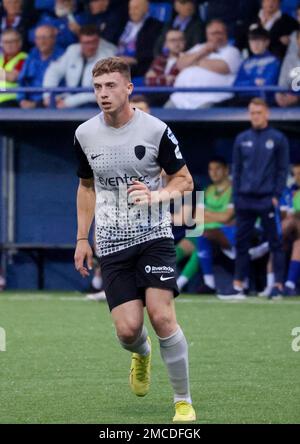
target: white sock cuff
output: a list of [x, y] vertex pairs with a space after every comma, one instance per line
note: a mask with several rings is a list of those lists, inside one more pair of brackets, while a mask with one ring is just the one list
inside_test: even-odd
[[169, 347], [174, 345], [181, 341], [184, 337], [185, 338], [184, 334], [179, 325], [177, 329], [172, 335], [168, 336], [170, 337], [162, 338], [158, 336], [159, 342], [161, 347]]

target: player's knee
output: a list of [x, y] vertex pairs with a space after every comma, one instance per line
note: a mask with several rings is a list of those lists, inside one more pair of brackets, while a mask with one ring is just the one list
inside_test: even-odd
[[136, 322], [130, 321], [128, 322], [124, 322], [117, 325], [116, 324], [116, 329], [117, 335], [119, 339], [122, 343], [130, 344], [134, 342], [137, 338], [140, 333], [141, 329], [141, 325]]
[[167, 330], [172, 329], [173, 324], [174, 322], [173, 318], [169, 312], [165, 311], [163, 311], [153, 310], [153, 311], [149, 313], [149, 316], [152, 324], [156, 332], [163, 330]]

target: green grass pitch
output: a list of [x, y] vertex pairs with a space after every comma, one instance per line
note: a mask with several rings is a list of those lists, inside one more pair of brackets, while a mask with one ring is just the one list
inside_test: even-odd
[[[157, 340], [147, 321], [151, 333], [153, 348], [152, 382], [150, 392], [145, 398], [136, 398], [131, 392], [128, 385], [130, 354], [118, 346], [106, 303], [86, 301], [77, 293], [4, 293], [0, 293], [0, 326], [6, 330], [6, 351], [0, 352], [0, 423], [58, 423], [139, 424], [171, 423], [173, 413], [172, 392], [168, 382], [166, 371], [160, 358]], [[300, 298], [291, 298], [281, 301], [272, 302], [252, 297], [243, 302], [223, 302], [215, 298], [192, 295], [182, 295], [176, 301], [178, 319], [186, 335], [189, 344], [191, 387], [194, 405], [197, 415], [197, 423], [300, 423], [300, 352], [292, 351], [292, 329], [300, 326]]]

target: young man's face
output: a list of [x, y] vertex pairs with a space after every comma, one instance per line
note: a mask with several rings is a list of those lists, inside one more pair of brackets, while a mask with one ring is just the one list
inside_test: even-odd
[[120, 110], [128, 103], [129, 97], [133, 89], [132, 83], [124, 76], [118, 72], [111, 72], [113, 73], [104, 74], [93, 78], [94, 88], [95, 93], [98, 105], [102, 109], [104, 113], [109, 114], [113, 114]]
[[251, 103], [249, 106], [249, 114], [251, 123], [253, 128], [258, 129], [264, 128], [268, 125], [269, 113], [269, 112], [268, 108], [262, 105], [259, 105]]
[[218, 162], [210, 162], [208, 166], [208, 173], [211, 180], [214, 184], [217, 184], [222, 182], [226, 179], [228, 178], [228, 168], [224, 165]]
[[249, 45], [251, 52], [255, 55], [259, 55], [264, 54], [267, 49], [269, 46], [270, 41], [269, 39], [261, 38], [258, 38], [254, 39], [249, 39]]
[[166, 36], [165, 47], [169, 50], [171, 54], [175, 55], [179, 55], [180, 53], [184, 51], [185, 43], [184, 33], [181, 31], [173, 30], [168, 32]]

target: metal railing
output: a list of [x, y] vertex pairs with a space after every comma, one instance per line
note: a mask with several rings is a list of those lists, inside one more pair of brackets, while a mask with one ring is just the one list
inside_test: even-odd
[[[296, 95], [300, 95], [300, 85], [299, 87], [299, 91], [289, 89], [278, 86], [268, 86], [256, 87], [250, 86], [244, 87], [231, 86], [217, 87], [213, 86], [209, 87], [184, 87], [150, 86], [138, 86], [134, 88], [134, 94], [171, 94], [176, 92], [187, 93], [193, 92], [194, 93], [205, 93], [209, 92], [222, 93], [250, 93], [262, 98], [266, 98], [268, 93], [287, 93]], [[89, 88], [51, 87], [46, 88], [40, 87], [17, 87], [19, 88], [0, 89], [0, 93], [11, 93], [39, 94], [50, 93], [50, 107], [55, 108], [55, 95], [66, 93], [90, 93], [94, 92], [93, 88]]]

